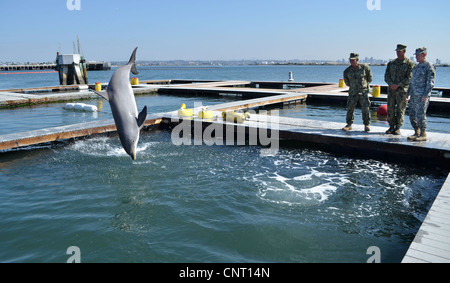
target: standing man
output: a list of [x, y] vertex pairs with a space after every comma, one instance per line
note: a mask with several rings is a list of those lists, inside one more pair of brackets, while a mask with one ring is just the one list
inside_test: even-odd
[[412, 71], [415, 65], [413, 61], [405, 57], [406, 50], [407, 46], [398, 43], [396, 51], [398, 58], [388, 63], [385, 75], [385, 80], [388, 85], [388, 96], [387, 100], [388, 112], [388, 117], [387, 117], [390, 128], [385, 132], [388, 134], [400, 135], [400, 128], [402, 127], [404, 120], [404, 116], [407, 105], [407, 92], [412, 76]]
[[426, 114], [431, 96], [431, 92], [435, 83], [435, 70], [434, 65], [426, 61], [427, 50], [424, 46], [423, 48], [418, 48], [415, 53], [418, 63], [413, 70], [411, 82], [407, 94], [410, 97], [409, 110], [410, 121], [415, 131], [414, 135], [408, 138], [408, 140], [415, 141], [427, 141], [427, 136], [426, 132], [427, 122]]
[[359, 63], [359, 55], [356, 53], [351, 53], [349, 58], [351, 66], [348, 67], [344, 72], [344, 79], [347, 86], [349, 86], [349, 95], [347, 103], [347, 114], [346, 119], [347, 125], [343, 129], [344, 131], [348, 131], [352, 130], [352, 125], [354, 121], [354, 114], [355, 108], [359, 102], [362, 109], [363, 120], [366, 132], [370, 132], [370, 110], [369, 112], [370, 105], [370, 101], [368, 96], [369, 92], [370, 84], [372, 81], [372, 72], [368, 65]]

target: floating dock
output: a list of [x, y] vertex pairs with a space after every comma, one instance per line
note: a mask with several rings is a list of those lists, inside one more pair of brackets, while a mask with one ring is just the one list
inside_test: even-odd
[[[0, 65], [0, 71], [12, 71], [33, 70], [56, 70], [57, 65], [53, 63], [49, 63], [51, 64], [32, 64], [10, 65]], [[101, 62], [91, 61], [86, 63], [88, 72], [89, 71], [98, 71], [111, 70], [111, 63], [107, 62]]]
[[56, 68], [56, 64], [52, 63], [53, 64], [32, 64], [12, 65], [0, 65], [0, 71], [11, 71], [30, 70], [55, 70]]
[[[113, 118], [107, 120], [103, 120], [84, 123], [64, 126], [50, 128], [30, 131], [21, 133], [17, 133], [0, 136], [0, 150], [10, 150], [19, 149], [25, 147], [73, 139], [80, 138], [86, 138], [102, 134], [112, 133], [117, 131]], [[162, 119], [159, 117], [149, 115], [145, 123], [146, 126], [156, 125], [160, 123]]]
[[[237, 96], [245, 99], [266, 97], [296, 93], [306, 95], [305, 99], [312, 102], [335, 103], [340, 103], [345, 104], [348, 96], [348, 87], [339, 88], [338, 84], [322, 83], [286, 82], [261, 82], [239, 81], [207, 81], [185, 80], [157, 80], [155, 81], [141, 81], [141, 83], [133, 86], [135, 95], [151, 94], [186, 95], [202, 96], [207, 95]], [[0, 90], [0, 108], [5, 108], [26, 106], [44, 103], [72, 101], [78, 99], [86, 99], [98, 97], [94, 92], [95, 84], [89, 85], [79, 85], [33, 88], [25, 89], [16, 89]], [[439, 112], [450, 113], [450, 98], [444, 97], [432, 97], [430, 102], [429, 109], [430, 112]], [[371, 102], [380, 104], [387, 102], [387, 95], [381, 93], [380, 97], [371, 97]], [[450, 89], [444, 88], [434, 88], [440, 92], [450, 94]], [[107, 83], [102, 83], [103, 89], [107, 87]]]
[[419, 230], [416, 235], [415, 238], [405, 256], [403, 259], [402, 263], [450, 263], [450, 174], [446, 181]]

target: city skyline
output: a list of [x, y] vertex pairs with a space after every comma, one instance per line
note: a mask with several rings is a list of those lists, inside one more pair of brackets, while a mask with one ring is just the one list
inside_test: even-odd
[[[181, 60], [183, 59], [175, 60], [137, 60], [138, 65], [146, 66], [147, 65], [157, 66], [178, 65], [240, 65], [272, 65], [287, 64], [285, 65], [294, 64], [306, 64], [315, 65], [313, 64], [332, 65], [338, 64], [343, 65], [349, 65], [349, 59], [343, 58], [334, 60], [330, 59], [317, 59], [313, 60], [309, 59], [292, 59], [288, 60], [282, 59], [283, 60], [269, 59], [253, 59], [231, 60]], [[363, 58], [360, 58], [360, 62], [372, 65], [385, 65], [395, 59], [391, 58], [387, 59], [382, 59], [371, 57], [367, 57]], [[56, 64], [56, 60], [51, 61], [33, 62], [0, 62], [0, 66], [11, 65], [24, 65], [47, 64]], [[432, 64], [439, 66], [450, 66], [446, 63], [443, 63], [440, 59], [438, 59]], [[110, 61], [114, 64], [118, 65], [126, 63], [127, 61], [120, 60], [118, 61]], [[414, 62], [416, 61], [413, 55], [409, 58]], [[88, 60], [86, 61], [94, 63], [99, 61]]]
[[105, 61], [126, 61], [129, 53], [138, 45], [138, 60], [331, 60], [340, 60], [348, 57], [349, 53], [356, 52], [363, 58], [395, 58], [395, 46], [400, 43], [408, 45], [407, 58], [411, 57], [417, 47], [427, 46], [429, 51], [429, 61], [435, 63], [437, 58], [443, 63], [450, 63], [450, 56], [447, 51], [450, 46], [450, 39], [446, 36], [450, 23], [446, 14], [450, 7], [450, 1], [436, 0], [425, 3], [418, 0], [377, 1], [355, 0], [324, 1], [288, 0], [279, 1], [267, 0], [224, 1], [216, 0], [190, 0], [156, 1], [132, 0], [128, 1], [108, 0], [89, 1], [85, 0], [17, 0], [19, 1], [0, 1], [0, 9], [3, 13], [0, 48], [0, 62], [44, 62], [53, 60], [57, 52], [72, 53], [74, 43], [79, 35], [84, 53], [88, 60]]

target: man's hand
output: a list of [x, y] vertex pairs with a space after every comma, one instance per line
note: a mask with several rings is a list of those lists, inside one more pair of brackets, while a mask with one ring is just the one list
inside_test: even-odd
[[391, 89], [395, 91], [398, 89], [398, 85], [396, 84], [394, 84], [390, 86]]

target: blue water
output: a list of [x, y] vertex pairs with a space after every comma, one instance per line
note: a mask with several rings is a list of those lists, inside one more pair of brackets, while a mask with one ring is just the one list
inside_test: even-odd
[[[293, 76], [296, 82], [338, 83], [342, 76], [346, 66], [226, 66], [222, 67], [138, 67], [139, 74], [138, 76], [140, 80], [179, 79], [204, 80], [238, 80], [261, 81], [288, 81], [289, 76], [289, 72], [293, 72]], [[48, 73], [50, 74], [6, 75], [0, 75], [0, 89], [24, 88], [48, 86], [54, 86], [59, 84], [58, 73]], [[436, 87], [450, 87], [450, 68], [446, 67], [437, 67]], [[102, 82], [108, 82], [115, 68], [110, 71], [92, 72], [88, 72], [89, 83]], [[372, 66], [373, 78], [373, 84], [386, 85], [384, 78], [385, 66]], [[5, 73], [15, 73], [13, 72], [2, 72]]]
[[[263, 157], [259, 146], [177, 146], [172, 143], [170, 132], [154, 130], [143, 134], [138, 147], [138, 160], [133, 163], [123, 150], [117, 137], [99, 137], [51, 146], [47, 145], [23, 150], [0, 153], [0, 262], [65, 262], [70, 256], [65, 253], [70, 246], [80, 247], [82, 262], [367, 262], [367, 249], [372, 246], [380, 247], [382, 262], [400, 262], [444, 181], [448, 173], [438, 169], [343, 156], [308, 148], [282, 147], [277, 155]], [[296, 81], [335, 82], [335, 74], [342, 72], [342, 67], [271, 67], [253, 66], [249, 67], [197, 68], [142, 68], [140, 79], [286, 80], [289, 71], [293, 71]], [[0, 134], [112, 118], [106, 101], [100, 113], [67, 112], [60, 103], [0, 111]], [[174, 110], [183, 102], [190, 107], [197, 103], [209, 105], [225, 102], [230, 98], [216, 98], [151, 95], [137, 97], [138, 108], [148, 105], [151, 113]], [[293, 117], [344, 120], [341, 108], [318, 105], [301, 105], [282, 109], [283, 114]], [[11, 88], [56, 85], [55, 74], [35, 75], [0, 75], [0, 88]], [[107, 82], [112, 72], [90, 72], [91, 81]], [[94, 99], [83, 102], [98, 105], [102, 100]], [[448, 118], [438, 117], [445, 124]]]
[[431, 170], [422, 170], [371, 160], [352, 159], [309, 149], [282, 148], [277, 156], [261, 157], [259, 147], [217, 146], [173, 146], [168, 132], [157, 132], [143, 135], [140, 142], [137, 161], [133, 163], [123, 151], [117, 138], [96, 138], [61, 147], [45, 148], [9, 153], [0, 155], [0, 221], [2, 229], [0, 235], [0, 262], [64, 262], [70, 257], [65, 254], [68, 246], [80, 247], [82, 262], [365, 262], [368, 258], [366, 251], [371, 246], [379, 246], [383, 262], [400, 262], [433, 200], [443, 183], [446, 176]]

